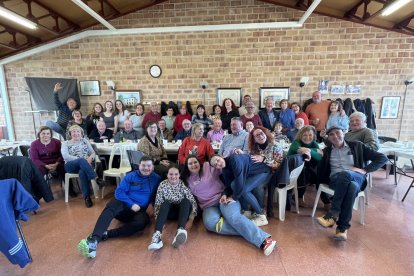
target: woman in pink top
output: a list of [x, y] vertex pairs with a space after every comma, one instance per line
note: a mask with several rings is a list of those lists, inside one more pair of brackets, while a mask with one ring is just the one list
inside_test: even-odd
[[295, 120], [299, 118], [302, 118], [304, 121], [304, 125], [309, 125], [309, 121], [308, 117], [305, 112], [302, 111], [301, 108], [300, 104], [296, 102], [292, 102], [290, 108], [294, 111], [295, 115]]
[[249, 242], [262, 250], [266, 256], [270, 255], [276, 246], [276, 241], [271, 240], [271, 235], [263, 231], [245, 216], [241, 214], [241, 207], [239, 202], [233, 200], [230, 196], [223, 200], [222, 193], [224, 189], [224, 185], [221, 181], [219, 177], [221, 173], [221, 169], [217, 169], [213, 167], [207, 161], [202, 165], [195, 155], [189, 155], [186, 159], [182, 178], [188, 185], [192, 193], [196, 197], [201, 209], [203, 209], [203, 222], [207, 230], [213, 232], [224, 235], [232, 235], [241, 236]]

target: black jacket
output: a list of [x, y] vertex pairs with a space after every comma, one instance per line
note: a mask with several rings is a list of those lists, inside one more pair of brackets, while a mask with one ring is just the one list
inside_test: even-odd
[[47, 202], [54, 200], [51, 190], [40, 171], [28, 157], [18, 156], [6, 156], [0, 159], [0, 179], [6, 179], [13, 178], [17, 179], [32, 196], [38, 201], [42, 198]]
[[[375, 171], [383, 166], [387, 161], [387, 157], [383, 154], [373, 150], [362, 143], [363, 142], [355, 141], [353, 142], [347, 141], [346, 142], [350, 148], [353, 155], [354, 163], [355, 167], [363, 169], [369, 173]], [[318, 171], [318, 183], [323, 183], [328, 184], [330, 181], [330, 176], [331, 170], [330, 163], [330, 159], [332, 148], [332, 144], [323, 149], [323, 158], [319, 164]], [[361, 190], [364, 190], [366, 186], [366, 180], [361, 187]], [[369, 160], [371, 163], [367, 164]]]
[[279, 112], [274, 109], [273, 108], [273, 113], [276, 119], [274, 124], [272, 126], [270, 123], [269, 117], [267, 114], [267, 113], [266, 109], [263, 109], [259, 111], [259, 114], [258, 114], [262, 122], [263, 126], [273, 132], [274, 126], [279, 120]]
[[366, 124], [367, 122], [367, 127], [374, 130], [376, 129], [375, 117], [375, 113], [372, 106], [373, 104], [370, 98], [367, 98], [365, 101], [365, 112], [367, 119]]

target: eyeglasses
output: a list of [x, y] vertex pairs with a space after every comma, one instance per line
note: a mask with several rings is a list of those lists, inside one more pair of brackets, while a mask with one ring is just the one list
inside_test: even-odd
[[253, 136], [256, 138], [257, 138], [265, 136], [265, 133], [261, 132], [258, 133]]

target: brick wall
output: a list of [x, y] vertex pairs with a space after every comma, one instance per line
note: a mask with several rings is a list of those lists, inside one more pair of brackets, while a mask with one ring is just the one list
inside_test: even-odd
[[[209, 86], [206, 92], [206, 103], [208, 112], [216, 101], [216, 87], [243, 87], [243, 93], [251, 94], [258, 104], [260, 87], [287, 86], [291, 88], [290, 100], [300, 100], [299, 79], [303, 76], [310, 76], [310, 82], [304, 87], [302, 99], [306, 99], [317, 89], [319, 80], [330, 80], [329, 84], [358, 84], [362, 86], [361, 98], [370, 97], [375, 103], [375, 111], [379, 114], [382, 96], [401, 96], [399, 119], [377, 119], [377, 125], [380, 135], [397, 137], [400, 129], [404, 88], [403, 81], [414, 74], [414, 37], [317, 15], [312, 15], [301, 29], [284, 29], [134, 35], [88, 38], [38, 54], [5, 66], [7, 84], [17, 139], [34, 139], [34, 132], [32, 115], [23, 113], [31, 108], [24, 77], [65, 77], [83, 80], [101, 80], [101, 97], [82, 97], [82, 111], [86, 114], [92, 107], [93, 103], [114, 99], [114, 94], [105, 86], [105, 80], [113, 80], [119, 90], [142, 90], [144, 101], [203, 100], [202, 91], [199, 87], [200, 80], [208, 80]], [[178, 0], [167, 2], [110, 22], [117, 28], [195, 25], [261, 22], [296, 20], [302, 16], [303, 12], [254, 1], [203, 1]], [[414, 110], [413, 98], [414, 84], [408, 88], [401, 140], [414, 139], [411, 114]], [[159, 64], [164, 72], [159, 79], [152, 78], [148, 71], [151, 64]]]

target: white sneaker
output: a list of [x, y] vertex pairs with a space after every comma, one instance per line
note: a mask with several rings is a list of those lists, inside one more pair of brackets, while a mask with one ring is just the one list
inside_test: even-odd
[[273, 251], [275, 248], [277, 244], [276, 241], [272, 240], [269, 236], [268, 238], [266, 238], [264, 242], [265, 242], [265, 247], [264, 245], [263, 251], [265, 256], [269, 256]]
[[258, 213], [254, 214], [252, 219], [250, 220], [254, 223], [259, 227], [262, 226], [268, 225], [268, 221], [265, 214], [256, 214]]
[[251, 219], [252, 219], [252, 212], [250, 211], [243, 211], [243, 213], [242, 213], [246, 218]]
[[172, 243], [172, 245], [174, 248], [178, 248], [178, 247], [186, 242], [187, 238], [187, 231], [184, 229], [179, 228], [178, 230], [177, 228], [177, 232]]
[[153, 235], [152, 238], [151, 243], [148, 247], [148, 250], [153, 251], [161, 249], [163, 247], [163, 243], [161, 239], [161, 235], [162, 235], [160, 231], [156, 231]]

